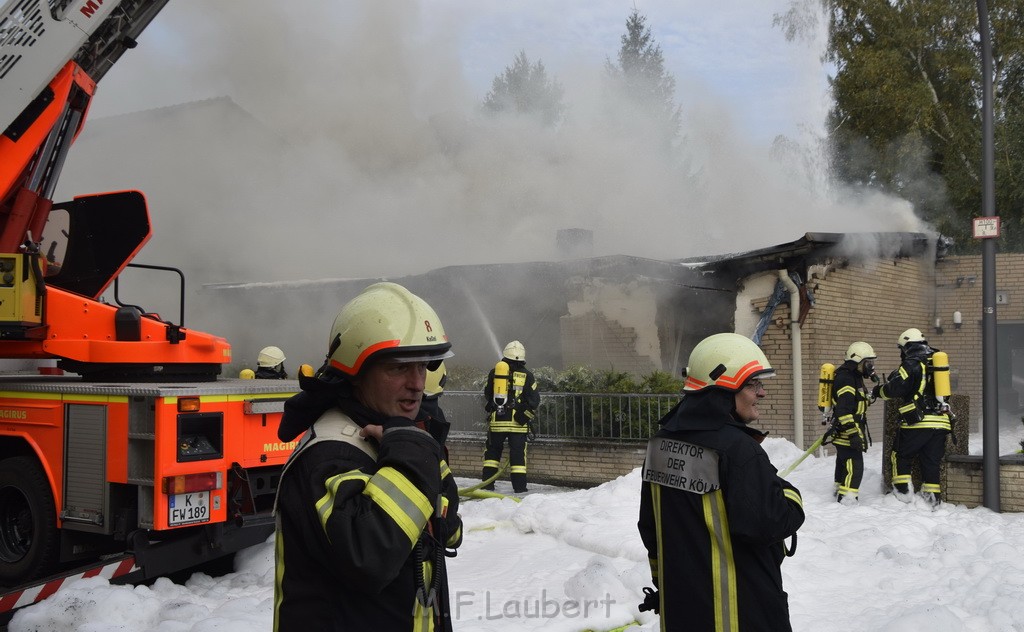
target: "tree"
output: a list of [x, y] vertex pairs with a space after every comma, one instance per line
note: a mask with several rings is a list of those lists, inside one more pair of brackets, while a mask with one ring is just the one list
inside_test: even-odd
[[[976, 3], [968, 0], [821, 0], [829, 20], [829, 42], [825, 58], [836, 67], [831, 83], [834, 102], [828, 122], [835, 174], [841, 181], [890, 192], [913, 203], [918, 214], [955, 240], [954, 251], [966, 252], [978, 246], [970, 237], [970, 218], [981, 213], [981, 64]], [[995, 3], [990, 14], [995, 64], [996, 211], [1003, 217], [1004, 249], [1024, 249], [1024, 20], [1024, 8], [1019, 0]], [[798, 29], [792, 12], [775, 20], [787, 27], [789, 37]]]
[[537, 117], [544, 125], [557, 125], [564, 115], [563, 88], [555, 79], [549, 78], [542, 62], [538, 60], [535, 64], [531, 64], [524, 51], [520, 51], [516, 56], [512, 65], [505, 68], [504, 72], [494, 78], [491, 91], [486, 95], [483, 106], [486, 110], [494, 113], [509, 112]]
[[658, 131], [669, 144], [678, 134], [681, 112], [675, 101], [675, 78], [664, 69], [664, 60], [661, 49], [654, 41], [650, 28], [646, 26], [646, 17], [634, 9], [626, 20], [626, 33], [622, 36], [616, 64], [606, 58], [606, 74], [613, 91], [621, 101], [630, 105], [626, 114], [631, 116], [637, 114], [652, 118]]

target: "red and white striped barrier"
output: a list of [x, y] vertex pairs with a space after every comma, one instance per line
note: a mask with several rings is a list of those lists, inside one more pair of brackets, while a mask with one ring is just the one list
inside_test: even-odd
[[0, 595], [0, 613], [5, 613], [40, 601], [54, 594], [64, 583], [74, 579], [96, 577], [102, 577], [109, 580], [129, 573], [138, 570], [133, 555], [110, 562], [107, 564], [95, 566], [84, 571], [67, 575]]

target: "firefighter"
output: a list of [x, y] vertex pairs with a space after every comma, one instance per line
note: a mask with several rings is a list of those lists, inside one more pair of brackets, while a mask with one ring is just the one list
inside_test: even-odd
[[[749, 339], [731, 332], [706, 337], [693, 349], [686, 367], [683, 400], [659, 422], [662, 426], [649, 443], [643, 469], [638, 529], [649, 558], [655, 590], [646, 587], [647, 598], [640, 608], [660, 612], [662, 632], [698, 630], [790, 631], [788, 598], [782, 587], [781, 562], [796, 549], [796, 532], [805, 519], [799, 491], [779, 476], [760, 444], [766, 435], [748, 425], [759, 418], [758, 402], [766, 395], [762, 381], [776, 374], [761, 349]], [[793, 537], [788, 550], [784, 540]]]
[[313, 377], [299, 374], [300, 392], [287, 401], [278, 434], [282, 441], [293, 441], [304, 432], [281, 476], [276, 502], [274, 630], [280, 632], [371, 630], [388, 632], [451, 631], [445, 560], [462, 541], [457, 487], [437, 441], [417, 425], [427, 372], [453, 353], [437, 314], [427, 303], [397, 283], [372, 284], [340, 310], [331, 329], [326, 360]]
[[446, 461], [448, 461], [448, 451], [446, 440], [450, 430], [450, 425], [439, 402], [440, 396], [443, 392], [447, 377], [447, 371], [444, 361], [434, 370], [429, 370], [426, 375], [425, 384], [420, 410], [420, 417], [424, 428], [442, 447]]
[[907, 504], [913, 500], [912, 479], [912, 467], [915, 456], [920, 461], [922, 477], [921, 496], [934, 508], [941, 502], [940, 466], [945, 450], [946, 437], [952, 431], [948, 406], [937, 398], [928, 366], [935, 350], [930, 348], [922, 332], [916, 328], [909, 328], [900, 335], [897, 342], [901, 355], [901, 365], [887, 376], [885, 383], [874, 387], [872, 394], [885, 400], [894, 399], [898, 405], [900, 421], [891, 456], [892, 480], [895, 496]]
[[255, 375], [256, 379], [287, 379], [288, 377], [283, 364], [286, 359], [283, 352], [279, 347], [273, 346], [269, 346], [262, 348], [258, 355], [257, 364]]
[[871, 402], [870, 393], [863, 379], [868, 378], [877, 384], [880, 380], [874, 371], [874, 362], [877, 357], [871, 346], [862, 340], [851, 344], [847, 350], [844, 363], [835, 369], [832, 403], [835, 433], [833, 443], [836, 448], [835, 480], [836, 488], [836, 499], [841, 502], [852, 503], [857, 501], [864, 468], [863, 454], [868, 448], [867, 409]]
[[[515, 493], [527, 492], [527, 441], [540, 401], [540, 394], [536, 380], [525, 364], [526, 351], [524, 346], [519, 340], [513, 340], [505, 346], [501, 359], [489, 373], [484, 392], [485, 410], [489, 415], [489, 427], [486, 442], [481, 479], [486, 480], [497, 474], [505, 441], [509, 443], [510, 477]], [[495, 486], [492, 482], [483, 488], [493, 490]]]

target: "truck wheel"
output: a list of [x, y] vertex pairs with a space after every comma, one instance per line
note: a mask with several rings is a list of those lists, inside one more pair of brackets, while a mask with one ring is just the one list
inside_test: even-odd
[[58, 556], [59, 543], [53, 497], [48, 480], [39, 464], [34, 457], [19, 456], [0, 461], [0, 584], [11, 586], [48, 574], [52, 571]]

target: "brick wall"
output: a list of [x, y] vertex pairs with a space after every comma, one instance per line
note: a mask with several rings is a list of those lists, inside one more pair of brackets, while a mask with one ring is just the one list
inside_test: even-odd
[[560, 318], [562, 353], [563, 361], [566, 366], [577, 364], [586, 365], [601, 369], [612, 369], [639, 375], [646, 375], [658, 368], [650, 357], [638, 353], [637, 346], [638, 335], [635, 328], [625, 326], [594, 312], [571, 316], [564, 316]]
[[[982, 264], [980, 256], [947, 257], [932, 264], [928, 258], [885, 260], [835, 269], [813, 268], [808, 276], [815, 303], [805, 316], [801, 331], [803, 360], [804, 414], [804, 447], [808, 447], [821, 433], [820, 414], [816, 407], [818, 376], [822, 362], [841, 364], [849, 343], [860, 340], [870, 343], [879, 357], [875, 366], [882, 377], [899, 365], [898, 335], [907, 328], [918, 327], [926, 336], [930, 345], [949, 354], [952, 391], [975, 401], [973, 416], [960, 420], [974, 433], [980, 429], [982, 390]], [[770, 384], [761, 426], [779, 436], [794, 438], [792, 406], [792, 348], [789, 331], [789, 305], [779, 304], [761, 345], [779, 374]], [[1024, 254], [999, 254], [996, 258], [996, 288], [1008, 298], [1006, 303], [996, 305], [999, 323], [1024, 323]], [[879, 432], [883, 421], [880, 407], [872, 407], [868, 414], [871, 431]], [[963, 322], [960, 329], [953, 328], [953, 311], [961, 311]], [[763, 308], [766, 301], [762, 298], [749, 307], [756, 311]], [[942, 333], [934, 327], [936, 316], [942, 320]]]
[[[549, 439], [538, 439], [529, 443], [527, 450], [528, 475], [531, 482], [578, 487], [591, 487], [614, 479], [628, 473], [643, 463], [646, 442], [572, 442]], [[455, 475], [461, 477], [478, 478], [481, 473], [485, 439], [483, 435], [461, 435], [450, 437], [447, 443], [449, 450], [449, 464]], [[507, 443], [503, 455], [503, 460], [508, 457]], [[508, 481], [507, 471], [501, 477]]]
[[[983, 502], [983, 465], [981, 456], [947, 456], [945, 497], [947, 502], [973, 507], [981, 506]], [[999, 458], [1000, 480], [1000, 511], [1005, 512], [1024, 512], [1024, 455], [1009, 455]]]
[[[828, 362], [837, 366], [843, 362], [848, 345], [858, 340], [870, 343], [877, 354], [876, 368], [882, 377], [899, 365], [898, 335], [910, 327], [917, 327], [927, 334], [932, 317], [933, 269], [926, 259], [896, 259], [829, 269], [819, 267], [812, 270], [807, 284], [814, 296], [814, 304], [805, 315], [801, 330], [804, 448], [809, 447], [824, 431], [817, 405], [818, 381], [821, 364]], [[772, 323], [762, 338], [761, 345], [778, 374], [768, 384], [768, 394], [761, 406], [762, 416], [759, 426], [775, 435], [794, 440], [792, 347], [788, 301], [777, 306]], [[882, 406], [873, 406], [868, 413], [869, 427], [874, 437], [882, 437]]]

